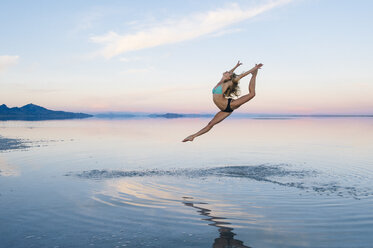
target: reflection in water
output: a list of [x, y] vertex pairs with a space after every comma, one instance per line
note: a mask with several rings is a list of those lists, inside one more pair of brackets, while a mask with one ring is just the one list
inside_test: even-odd
[[220, 234], [220, 237], [215, 239], [214, 243], [212, 247], [215, 248], [250, 248], [249, 246], [245, 246], [242, 241], [233, 238], [236, 234], [232, 232], [234, 228], [231, 228], [224, 225], [226, 225], [232, 224], [223, 220], [227, 218], [212, 216], [211, 214], [211, 210], [206, 208], [195, 206], [195, 204], [206, 204], [208, 203], [200, 202], [192, 202], [193, 197], [183, 197], [183, 204], [190, 207], [196, 208], [197, 210], [200, 214], [209, 217], [207, 218], [201, 219], [206, 221], [213, 222], [208, 224], [220, 228], [218, 230]]
[[[230, 222], [224, 217], [212, 216], [212, 210], [205, 207], [199, 207], [204, 204], [206, 206], [206, 202], [197, 201], [195, 197], [182, 197], [186, 194], [195, 196], [196, 192], [191, 188], [181, 188], [177, 186], [161, 183], [147, 179], [146, 181], [128, 180], [112, 181], [108, 183], [108, 190], [102, 191], [94, 195], [92, 199], [109, 206], [124, 207], [128, 210], [133, 211], [132, 216], [136, 218], [132, 222], [138, 224], [140, 219], [142, 223], [156, 223], [167, 219], [167, 223], [180, 223], [172, 220], [169, 210], [175, 211], [175, 218], [179, 220], [183, 218], [190, 218], [188, 211], [179, 204], [182, 203], [186, 206], [193, 207], [203, 216], [202, 220], [208, 221], [208, 225], [217, 227], [219, 232], [219, 237], [215, 239], [212, 247], [217, 248], [250, 248], [249, 246], [245, 246], [242, 241], [234, 238], [235, 234]], [[233, 207], [229, 204], [225, 203], [223, 204], [209, 203], [210, 208], [216, 209], [223, 206], [228, 212]], [[246, 213], [241, 212], [235, 208], [236, 213], [242, 221], [247, 219]], [[167, 210], [167, 217], [162, 217], [162, 211], [158, 212], [161, 208]], [[188, 230], [188, 226], [180, 226], [180, 230]], [[208, 202], [214, 202], [214, 199], [209, 199]], [[250, 217], [258, 218], [258, 216], [250, 215]], [[153, 245], [154, 240], [148, 241]], [[166, 246], [153, 246], [156, 247], [168, 247]], [[200, 223], [199, 219], [195, 224]], [[150, 214], [146, 216], [145, 212]], [[129, 220], [127, 215], [126, 219]]]

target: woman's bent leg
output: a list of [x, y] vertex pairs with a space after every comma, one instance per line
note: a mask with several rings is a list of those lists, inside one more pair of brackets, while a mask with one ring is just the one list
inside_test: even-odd
[[247, 94], [237, 99], [233, 100], [232, 99], [231, 105], [232, 109], [236, 109], [253, 98], [254, 98], [255, 94], [255, 90], [256, 82], [257, 71], [256, 70], [253, 74], [252, 72], [252, 76], [250, 80], [249, 87], [249, 94]]

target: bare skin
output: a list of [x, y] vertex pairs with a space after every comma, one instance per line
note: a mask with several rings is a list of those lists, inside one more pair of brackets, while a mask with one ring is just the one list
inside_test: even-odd
[[[196, 133], [189, 136], [185, 138], [182, 142], [193, 141], [197, 137], [211, 130], [213, 126], [219, 123], [229, 116], [233, 112], [225, 112], [223, 111], [226, 107], [228, 103], [228, 99], [222, 94], [213, 94], [213, 100], [216, 105], [220, 110], [214, 117], [206, 126]], [[241, 106], [255, 97], [255, 90], [256, 78], [258, 71], [264, 64], [256, 64], [252, 69], [237, 76], [234, 80], [238, 81], [242, 78], [250, 74], [252, 74], [249, 85], [249, 94], [247, 94], [231, 101], [230, 105], [233, 110], [237, 109]], [[234, 83], [231, 78], [234, 70], [241, 64], [239, 60], [237, 64], [233, 69], [229, 71], [224, 72], [222, 78], [219, 83], [214, 87], [216, 87], [222, 84], [222, 90], [224, 93], [226, 89]]]

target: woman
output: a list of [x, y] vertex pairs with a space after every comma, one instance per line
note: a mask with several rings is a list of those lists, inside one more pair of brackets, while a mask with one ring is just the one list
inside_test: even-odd
[[[239, 75], [233, 73], [235, 69], [241, 65], [239, 60], [237, 64], [233, 69], [229, 71], [224, 72], [222, 78], [218, 84], [214, 87], [212, 91], [213, 95], [213, 100], [216, 105], [221, 111], [216, 114], [213, 119], [209, 122], [207, 126], [202, 129], [198, 132], [189, 136], [182, 141], [184, 142], [189, 141], [193, 141], [193, 139], [209, 131], [212, 127], [220, 122], [230, 115], [233, 111], [238, 108], [245, 103], [252, 99], [255, 95], [255, 83], [258, 70], [264, 65], [262, 64], [257, 64], [250, 70]], [[239, 90], [238, 86], [239, 80], [249, 74], [253, 74], [252, 75], [249, 85], [249, 93], [237, 99], [232, 99], [231, 96], [239, 96]]]

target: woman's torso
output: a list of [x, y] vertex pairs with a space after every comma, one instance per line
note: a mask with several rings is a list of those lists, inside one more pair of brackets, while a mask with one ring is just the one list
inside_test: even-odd
[[[215, 93], [213, 93], [213, 100], [216, 105], [219, 109], [223, 110], [226, 108], [227, 102], [228, 101], [226, 97], [225, 99], [224, 93], [227, 89], [229, 86], [229, 82], [231, 82], [232, 81], [228, 81], [224, 83], [218, 83], [213, 89], [213, 91], [216, 89]], [[221, 86], [221, 90], [219, 89]]]

